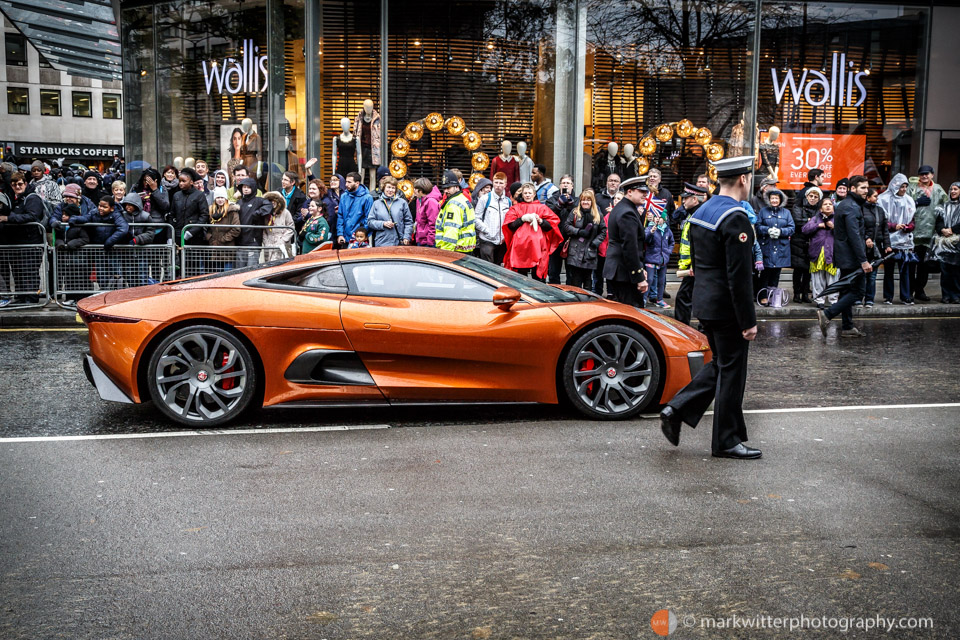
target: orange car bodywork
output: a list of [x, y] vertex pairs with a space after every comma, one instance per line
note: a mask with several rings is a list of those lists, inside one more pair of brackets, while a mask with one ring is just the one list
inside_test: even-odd
[[[661, 403], [668, 400], [691, 379], [688, 352], [703, 352], [705, 362], [711, 358], [705, 336], [668, 318], [602, 299], [564, 303], [538, 303], [527, 299], [505, 311], [490, 303], [379, 297], [327, 292], [265, 289], [244, 285], [252, 279], [311, 266], [359, 260], [415, 260], [455, 267], [460, 254], [431, 249], [393, 248], [312, 252], [279, 266], [209, 279], [195, 279], [106, 293], [81, 300], [81, 312], [140, 320], [135, 322], [88, 321], [90, 350], [96, 364], [135, 403], [150, 400], [137, 378], [161, 336], [186, 324], [212, 322], [230, 327], [244, 335], [263, 364], [264, 406], [304, 403], [371, 404], [414, 402], [558, 402], [557, 369], [565, 348], [582, 330], [604, 323], [623, 323], [639, 329], [658, 347], [663, 357]], [[314, 348], [357, 352], [376, 385], [350, 386], [300, 384], [287, 380], [283, 375], [297, 356]], [[479, 274], [465, 269], [473, 277], [483, 279]], [[493, 287], [502, 284], [486, 278]]]

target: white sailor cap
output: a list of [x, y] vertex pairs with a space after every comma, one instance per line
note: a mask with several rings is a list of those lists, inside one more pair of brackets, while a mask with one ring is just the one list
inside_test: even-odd
[[712, 163], [717, 172], [717, 177], [733, 177], [753, 172], [755, 160], [754, 156], [738, 156], [717, 161]]
[[642, 176], [632, 177], [620, 183], [619, 190], [625, 193], [631, 189], [640, 189], [646, 191], [650, 190], [646, 184], [647, 178], [646, 174]]

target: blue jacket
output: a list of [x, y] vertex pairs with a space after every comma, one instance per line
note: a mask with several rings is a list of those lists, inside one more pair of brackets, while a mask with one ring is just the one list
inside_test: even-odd
[[86, 215], [70, 217], [69, 225], [93, 223], [101, 223], [113, 226], [89, 226], [86, 230], [92, 244], [102, 244], [106, 248], [110, 248], [122, 240], [129, 233], [129, 226], [124, 216], [115, 209], [111, 210], [107, 216], [101, 216], [98, 209], [94, 208], [91, 212]]
[[[382, 195], [373, 205], [368, 216], [367, 222], [371, 235], [371, 246], [377, 247], [392, 246], [398, 246], [405, 240], [412, 240], [414, 230], [413, 219], [407, 202], [399, 192], [393, 199], [388, 199]], [[388, 229], [383, 224], [388, 221], [392, 221], [395, 225], [393, 229]]]
[[344, 190], [341, 195], [337, 220], [337, 235], [349, 241], [357, 228], [366, 227], [368, 215], [373, 203], [373, 199], [366, 187], [361, 184], [352, 192]]
[[[782, 268], [791, 266], [791, 253], [790, 238], [795, 232], [795, 224], [792, 214], [787, 208], [780, 206], [775, 208], [768, 206], [760, 210], [756, 227], [758, 240], [762, 252], [764, 268]], [[769, 237], [769, 230], [775, 227], [780, 228], [780, 236], [776, 238]]]
[[[93, 203], [90, 199], [85, 196], [81, 195], [79, 205], [81, 216], [85, 216], [91, 213], [97, 213], [97, 204]], [[47, 227], [52, 229], [55, 225], [52, 223], [55, 221], [61, 222], [63, 213], [62, 210], [66, 203], [61, 202], [56, 205], [53, 212], [47, 221]], [[61, 232], [57, 232], [59, 237]]]
[[658, 265], [666, 265], [670, 258], [674, 244], [674, 237], [669, 225], [665, 225], [665, 229], [662, 233], [656, 225], [648, 224], [644, 230], [646, 248], [645, 252], [644, 263]]

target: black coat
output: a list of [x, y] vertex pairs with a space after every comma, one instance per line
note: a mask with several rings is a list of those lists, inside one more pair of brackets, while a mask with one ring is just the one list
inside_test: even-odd
[[753, 245], [755, 238], [755, 231], [746, 213], [741, 210], [729, 214], [720, 222], [715, 231], [695, 223], [702, 218], [709, 219], [710, 213], [719, 214], [741, 204], [728, 196], [715, 196], [699, 207], [691, 220], [690, 235], [692, 267], [695, 274], [692, 314], [703, 320], [735, 321], [741, 330], [746, 330], [756, 325], [755, 301], [753, 291]]
[[605, 185], [602, 190], [596, 192], [595, 195], [597, 206], [600, 212], [601, 216], [606, 216], [608, 212], [607, 210], [613, 201], [614, 196], [607, 195], [606, 189]]
[[[194, 188], [187, 190], [178, 190], [173, 196], [170, 214], [171, 222], [175, 229], [175, 234], [178, 242], [185, 227], [191, 224], [203, 224], [207, 222], [208, 211], [209, 211], [204, 193]], [[205, 234], [202, 229], [196, 228], [192, 230], [193, 235], [185, 244], [205, 244]]]
[[839, 269], [850, 270], [859, 268], [863, 262], [867, 261], [865, 242], [866, 237], [863, 210], [864, 201], [857, 195], [851, 193], [837, 204], [834, 220], [834, 265]]
[[3, 241], [10, 244], [40, 244], [44, 241], [42, 228], [35, 225], [25, 223], [43, 223], [45, 218], [45, 211], [42, 199], [29, 185], [23, 194], [13, 199], [8, 217], [8, 225], [5, 225]]
[[559, 191], [546, 201], [545, 205], [558, 216], [560, 223], [560, 230], [565, 239], [569, 236], [565, 229], [566, 222], [572, 219], [574, 209], [580, 204], [574, 195], [570, 195], [570, 201], [564, 204], [560, 202], [560, 193]]
[[598, 224], [593, 224], [591, 215], [588, 211], [577, 220], [574, 212], [561, 225], [562, 234], [569, 239], [569, 245], [567, 259], [568, 266], [589, 269], [596, 269], [598, 261], [598, 249], [606, 237], [607, 230], [602, 217]]
[[615, 206], [608, 219], [607, 230], [609, 242], [603, 272], [604, 279], [621, 282], [640, 283], [645, 281], [642, 262], [644, 253], [644, 248], [639, 239], [643, 227], [639, 210], [630, 200], [625, 198]]
[[882, 206], [876, 203], [865, 203], [863, 207], [863, 213], [866, 238], [872, 239], [874, 244], [874, 248], [866, 250], [868, 257], [872, 260], [883, 256], [887, 247], [890, 247], [890, 234], [886, 218], [886, 213]]
[[808, 256], [810, 240], [808, 236], [802, 232], [802, 227], [808, 220], [819, 212], [819, 204], [811, 205], [804, 199], [797, 202], [791, 211], [795, 226], [794, 234], [790, 237], [791, 257], [791, 268], [809, 270], [809, 256]]
[[[248, 198], [242, 198], [237, 201], [240, 209], [239, 218], [241, 225], [264, 225], [266, 219], [272, 212], [272, 204], [264, 198], [252, 195]], [[242, 228], [236, 242], [236, 246], [261, 246], [263, 230]], [[238, 189], [245, 184], [251, 187], [255, 195], [257, 189], [256, 182], [253, 178], [246, 178], [239, 182]]]

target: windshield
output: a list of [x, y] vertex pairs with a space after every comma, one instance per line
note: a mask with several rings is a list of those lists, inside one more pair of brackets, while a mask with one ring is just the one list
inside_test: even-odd
[[492, 279], [517, 290], [523, 295], [543, 303], [568, 302], [577, 302], [585, 299], [572, 292], [562, 290], [558, 288], [522, 275], [499, 266], [471, 256], [463, 256], [453, 263]]

